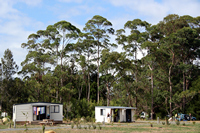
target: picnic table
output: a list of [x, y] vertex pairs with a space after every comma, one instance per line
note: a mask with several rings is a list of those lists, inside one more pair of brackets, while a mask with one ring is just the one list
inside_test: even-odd
[[40, 124], [41, 125], [54, 125], [55, 123], [53, 119], [43, 119], [42, 123], [41, 121]]

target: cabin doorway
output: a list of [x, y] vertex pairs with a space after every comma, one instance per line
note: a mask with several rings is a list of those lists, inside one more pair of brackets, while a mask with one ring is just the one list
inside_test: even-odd
[[34, 106], [33, 109], [34, 114], [33, 112], [34, 117], [34, 120], [42, 120], [47, 118], [46, 111], [46, 106]]
[[126, 122], [131, 122], [131, 109], [126, 109]]
[[120, 113], [119, 109], [114, 109], [114, 122], [118, 122], [120, 119], [120, 118], [119, 111]]

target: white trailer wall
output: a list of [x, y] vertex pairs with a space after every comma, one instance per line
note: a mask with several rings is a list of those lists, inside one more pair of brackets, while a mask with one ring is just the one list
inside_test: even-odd
[[56, 112], [51, 112], [51, 109], [50, 110], [50, 119], [54, 119], [54, 121], [62, 121], [63, 119], [63, 105], [52, 105], [49, 107], [52, 108], [52, 106], [59, 106], [59, 112], [57, 112], [55, 113]]
[[111, 117], [110, 116], [111, 121], [114, 121], [114, 110], [118, 109], [119, 111], [119, 117], [120, 117], [117, 121], [119, 120], [120, 122], [124, 122], [128, 121], [126, 119], [126, 114], [127, 112], [125, 111], [130, 110], [131, 116], [129, 117], [131, 117], [129, 121], [133, 122], [134, 120], [133, 115], [134, 117], [136, 108], [134, 107], [129, 107], [113, 106], [96, 106], [95, 109], [95, 116], [96, 122], [108, 122], [107, 119], [107, 114], [109, 113]]
[[[28, 121], [29, 122], [36, 120], [36, 115], [33, 114], [33, 107], [42, 106], [46, 107], [45, 113], [50, 115], [50, 119], [54, 119], [54, 121], [63, 121], [63, 105], [61, 104], [50, 103], [40, 102], [42, 103], [38, 102], [40, 103], [33, 103], [17, 104], [13, 105], [13, 121], [20, 122]], [[54, 106], [58, 107], [59, 111], [52, 111], [51, 113], [51, 107], [52, 107]], [[33, 116], [35, 117], [33, 120]], [[27, 119], [26, 117], [27, 114]]]
[[[96, 122], [104, 122], [102, 121], [107, 122], [108, 122], [107, 119], [107, 114], [109, 113], [110, 115], [111, 111], [110, 113], [111, 109], [109, 108], [103, 108], [95, 107], [95, 116]], [[103, 110], [103, 115], [101, 114], [101, 110]]]
[[[32, 108], [31, 104], [26, 104], [24, 105], [15, 105], [15, 117], [16, 121], [32, 121], [33, 120], [32, 115], [33, 117], [32, 113], [33, 115]], [[27, 114], [27, 118], [26, 116]], [[14, 119], [13, 120], [14, 122]]]

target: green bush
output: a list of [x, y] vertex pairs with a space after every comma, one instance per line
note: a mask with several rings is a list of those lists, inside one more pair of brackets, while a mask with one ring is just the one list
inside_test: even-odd
[[71, 124], [71, 129], [75, 128], [74, 127], [74, 123]]
[[100, 131], [102, 128], [100, 124], [99, 124], [98, 124]]
[[162, 122], [163, 125], [165, 125], [165, 122]]
[[79, 126], [79, 123], [76, 123], [76, 127], [78, 130]]
[[168, 120], [167, 123], [167, 125], [170, 125], [171, 124]]
[[45, 125], [42, 126], [43, 133], [45, 132]]
[[90, 116], [88, 116], [85, 118], [86, 122], [91, 122], [91, 120]]
[[90, 101], [88, 102], [86, 98], [80, 100], [72, 99], [71, 111], [69, 112], [68, 113], [69, 118], [85, 117], [87, 122], [91, 121], [90, 118], [94, 118], [95, 116], [95, 106], [99, 106], [102, 104], [98, 104], [94, 101]]
[[95, 128], [96, 130], [96, 125], [92, 125], [94, 130]]
[[185, 126], [185, 123], [183, 123], [183, 126]]
[[91, 127], [90, 123], [89, 125], [88, 123], [88, 129], [92, 128]]
[[97, 122], [99, 123], [97, 123], [100, 130], [101, 130], [102, 126], [101, 128], [101, 123]]
[[153, 127], [153, 123], [150, 123], [150, 127]]
[[160, 120], [162, 118], [161, 115], [162, 117], [161, 113], [160, 111], [160, 113], [156, 113], [156, 120], [158, 116]]
[[82, 128], [80, 124], [78, 127], [78, 129], [81, 129]]
[[176, 125], [180, 125], [180, 121], [176, 121]]

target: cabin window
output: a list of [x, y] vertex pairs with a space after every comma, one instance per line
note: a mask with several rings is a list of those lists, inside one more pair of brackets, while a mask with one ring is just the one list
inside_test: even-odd
[[52, 105], [51, 108], [51, 113], [59, 113], [59, 105]]
[[105, 115], [105, 109], [100, 109], [100, 115]]

